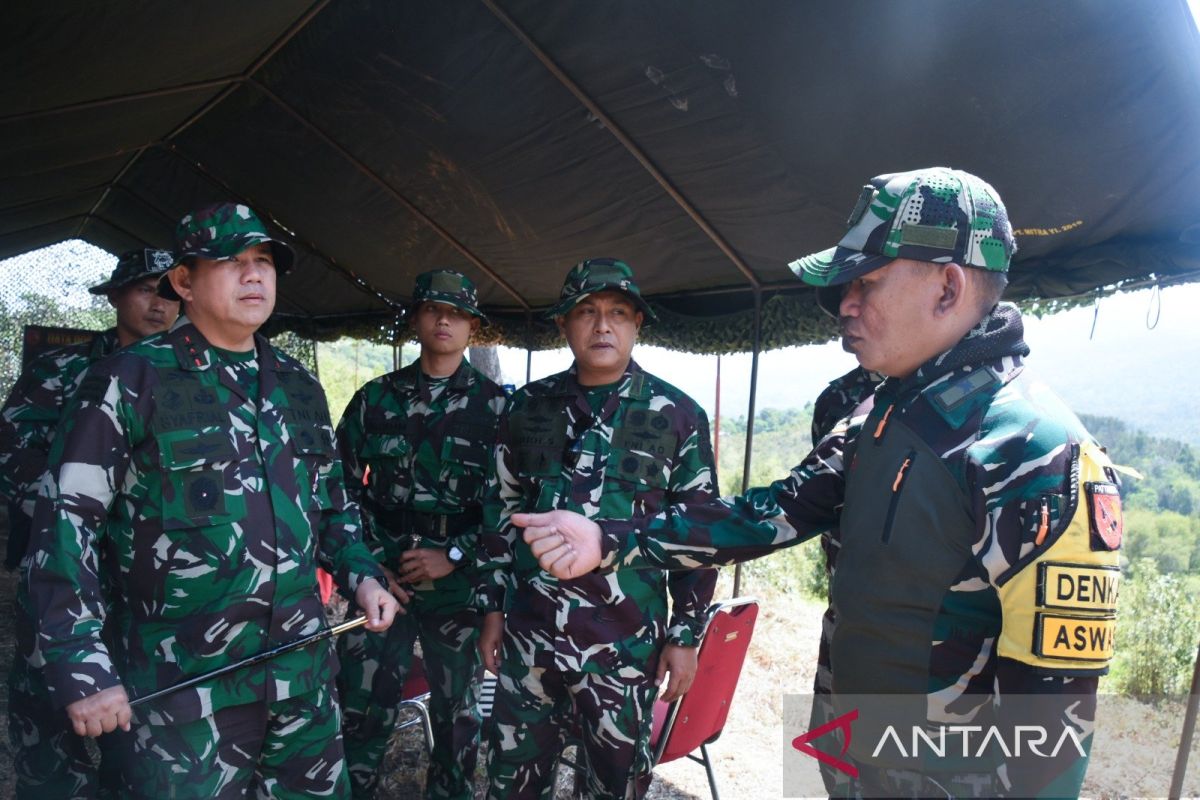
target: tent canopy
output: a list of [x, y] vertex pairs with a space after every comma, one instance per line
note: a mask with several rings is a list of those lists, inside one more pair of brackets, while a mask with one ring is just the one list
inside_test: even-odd
[[644, 339], [706, 353], [749, 348], [756, 295], [762, 302], [764, 346], [798, 344], [828, 338], [831, 326], [786, 268], [787, 261], [836, 242], [860, 187], [871, 175], [938, 164], [974, 171], [994, 184], [1007, 203], [1020, 242], [1010, 293], [1012, 298], [1060, 298], [1123, 282], [1195, 280], [1200, 229], [1200, 45], [1184, 0], [1147, 0], [1137, 6], [1096, 0], [881, 3], [636, 1], [595, 3], [536, 0], [271, 0], [157, 4], [114, 0], [91, 4], [8, 3], [0, 15], [0, 258], [75, 237], [115, 253], [145, 244], [170, 248], [175, 221], [192, 208], [221, 199], [240, 198], [293, 236], [299, 253], [297, 270], [281, 282], [276, 325], [320, 337], [390, 331], [418, 272], [438, 267], [458, 268], [475, 279], [498, 336], [514, 344], [546, 345], [554, 338], [534, 320], [553, 301], [570, 264], [593, 255], [625, 258], [664, 318]]

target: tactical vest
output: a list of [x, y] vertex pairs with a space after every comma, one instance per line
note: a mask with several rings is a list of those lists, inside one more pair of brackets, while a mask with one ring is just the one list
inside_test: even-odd
[[[889, 419], [884, 437], [871, 435], [881, 418], [878, 407], [846, 453], [847, 472], [845, 504], [841, 520], [842, 541], [832, 595], [838, 618], [831, 645], [834, 694], [889, 693], [923, 695], [930, 691], [929, 676], [934, 627], [945, 595], [971, 559], [975, 527], [968, 497], [941, 457], [901, 417]], [[1036, 528], [1035, 545], [997, 581], [1001, 617], [998, 655], [1061, 675], [1103, 675], [1112, 657], [1121, 532], [1120, 498], [1110, 462], [1096, 444], [1071, 444], [1073, 459], [1070, 495], [1043, 494], [1033, 505], [1030, 516]], [[990, 394], [996, 387], [980, 379], [967, 392]], [[960, 391], [962, 387], [950, 386], [943, 393]]]

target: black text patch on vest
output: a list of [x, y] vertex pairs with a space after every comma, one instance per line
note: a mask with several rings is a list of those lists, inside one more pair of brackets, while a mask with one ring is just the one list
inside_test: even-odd
[[1110, 567], [1050, 562], [1038, 563], [1039, 571], [1037, 593], [1037, 603], [1038, 607], [1102, 613], [1115, 613], [1121, 577], [1119, 567]]
[[1091, 536], [1091, 550], [1096, 551], [1115, 551], [1121, 547], [1123, 532], [1123, 517], [1119, 490], [1115, 484], [1103, 481], [1085, 483], [1088, 502], [1088, 507]]
[[1116, 621], [1115, 616], [1089, 617], [1038, 612], [1036, 617], [1033, 647], [1035, 655], [1048, 659], [1105, 662], [1113, 657], [1115, 646], [1114, 640]]

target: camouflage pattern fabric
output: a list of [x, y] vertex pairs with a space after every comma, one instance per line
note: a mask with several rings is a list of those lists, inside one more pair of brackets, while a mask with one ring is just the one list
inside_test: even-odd
[[[19, 377], [0, 414], [0, 492], [10, 503], [9, 567], [14, 567], [24, 555], [37, 486], [46, 470], [46, 459], [57, 423], [89, 365], [117, 350], [119, 344], [115, 328], [98, 334], [91, 342], [56, 348], [34, 358]], [[13, 747], [17, 797], [94, 797], [98, 791], [98, 769], [60, 711], [51, 709], [49, 693], [40, 671], [28, 663], [35, 649], [33, 616], [28, 596], [19, 583], [14, 608], [17, 644], [8, 677], [9, 737]], [[107, 773], [119, 768], [119, 748], [115, 746], [119, 733], [101, 738], [102, 768], [106, 786], [116, 785]], [[25, 537], [15, 535], [18, 529], [25, 531]]]
[[[575, 671], [531, 670], [505, 652], [501, 665], [491, 726], [489, 748], [502, 748], [503, 758], [489, 761], [489, 798], [535, 798], [548, 796], [544, 776], [554, 776], [556, 764], [570, 736], [580, 743], [578, 758], [587, 758], [576, 793], [588, 798], [642, 797], [651, 783], [649, 743], [653, 721], [652, 707], [659, 690], [651, 684], [614, 681], [600, 674]], [[637, 742], [636, 756], [630, 762], [629, 747], [614, 747], [613, 737], [628, 737]], [[563, 726], [563, 719], [577, 720], [573, 726]]]
[[479, 635], [478, 616], [472, 608], [452, 613], [413, 611], [397, 619], [383, 636], [354, 630], [342, 636], [337, 648], [343, 666], [337, 681], [343, 710], [346, 754], [354, 798], [372, 798], [377, 787], [381, 765], [400, 714], [399, 707], [418, 637], [421, 643], [422, 659], [430, 691], [429, 711], [434, 743], [426, 776], [425, 796], [431, 798], [474, 798], [473, 785], [482, 720], [479, 702], [483, 671], [477, 648]]
[[551, 318], [565, 315], [587, 296], [603, 291], [617, 291], [626, 295], [643, 314], [643, 326], [657, 322], [657, 316], [642, 296], [639, 288], [633, 279], [632, 269], [624, 261], [608, 258], [586, 259], [574, 266], [565, 278], [558, 303], [545, 312], [545, 316]]
[[211, 716], [181, 724], [139, 726], [134, 734], [130, 797], [140, 800], [239, 800], [250, 797], [296, 800], [318, 797], [345, 798], [350, 793], [339, 731], [341, 714], [330, 687], [321, 688], [274, 702], [258, 702], [222, 708]]
[[98, 334], [92, 341], [53, 349], [35, 357], [21, 373], [0, 413], [0, 498], [19, 504], [25, 514], [31, 517], [38, 484], [45, 472], [47, 457], [55, 428], [67, 403], [89, 365], [116, 351], [119, 345], [115, 327]]
[[[814, 444], [820, 441], [838, 425], [860, 424], [862, 420], [843, 422], [857, 407], [859, 415], [869, 412], [870, 404], [860, 407], [871, 396], [884, 376], [857, 367], [829, 383], [814, 403], [811, 428], [811, 440]], [[829, 722], [839, 715], [830, 698], [832, 690], [832, 668], [830, 658], [830, 639], [836, 620], [836, 613], [830, 596], [822, 619], [816, 670], [813, 688], [814, 695], [809, 726], [809, 731]], [[839, 545], [837, 527], [820, 534], [820, 543], [825, 560], [825, 568], [828, 585], [832, 585]], [[830, 796], [838, 796], [845, 791], [849, 781], [847, 773], [818, 761], [822, 777]]]
[[[184, 317], [170, 331], [141, 340], [91, 368], [70, 405], [51, 451], [46, 482], [35, 513], [27, 587], [39, 620], [33, 664], [43, 665], [54, 705], [58, 708], [107, 688], [123, 684], [133, 698], [317, 631], [325, 624], [314, 572], [319, 564], [352, 593], [365, 578], [383, 578], [360, 538], [357, 508], [347, 500], [324, 395], [316, 379], [299, 364], [256, 336], [257, 393], [247, 393], [234, 370]], [[325, 641], [196, 688], [180, 691], [135, 712], [135, 725], [169, 726], [209, 718], [220, 709], [255, 702], [273, 703], [326, 687], [337, 668], [331, 646]], [[111, 652], [101, 638], [107, 602], [117, 648]]]
[[426, 785], [427, 798], [470, 797], [481, 721], [478, 702], [481, 668], [477, 647], [479, 621], [472, 603], [481, 504], [505, 397], [504, 390], [464, 361], [450, 378], [434, 382], [422, 374], [418, 362], [365, 384], [352, 398], [337, 429], [349, 495], [361, 504], [365, 541], [379, 562], [399, 573], [401, 555], [415, 543], [417, 547], [448, 549], [453, 543], [464, 552], [464, 565], [441, 579], [416, 584], [406, 617], [400, 617], [384, 635], [360, 630], [342, 636], [337, 646], [342, 669], [338, 682], [345, 715], [346, 753], [356, 797], [371, 797], [377, 782], [377, 772], [394, 725], [415, 642], [419, 637], [430, 687], [434, 743]]
[[[857, 471], [846, 468], [847, 454], [908, 430], [936, 452], [961, 496], [973, 529], [938, 533], [958, 539], [974, 555], [944, 587], [923, 587], [941, 596], [929, 652], [926, 682], [929, 720], [974, 721], [1006, 694], [1037, 693], [1068, 702], [1095, 697], [1096, 677], [1056, 673], [997, 656], [995, 646], [1002, 619], [997, 587], [1035, 546], [1039, 502], [1047, 496], [1050, 528], [1063, 524], [1072, 485], [1073, 443], [1091, 439], [1078, 421], [1046, 387], [1027, 377], [1022, 359], [1027, 354], [1019, 311], [1002, 303], [951, 350], [932, 359], [906, 380], [887, 379], [877, 390], [869, 414], [853, 414], [829, 433], [787, 478], [737, 497], [702, 506], [668, 510], [648, 523], [617, 521], [604, 522], [604, 568], [637, 566], [689, 568], [699, 564], [724, 564], [747, 560], [799, 542], [837, 525], [847, 493], [879, 496], [885, 508], [893, 494], [895, 473], [888, 474], [886, 486], [856, 485]], [[832, 636], [834, 693], [889, 693], [889, 685], [857, 686], [851, 677], [863, 664], [842, 665], [837, 656], [840, 648], [871, 649], [877, 620], [856, 617], [857, 604], [841, 602], [870, 586], [843, 563], [850, 534], [844, 529], [833, 591], [838, 620]], [[1081, 782], [1086, 761], [1071, 768], [1045, 763], [1048, 773], [1009, 770], [1007, 778], [1025, 782], [1008, 790], [1015, 796], [1037, 796], [1050, 781], [1067, 774]], [[903, 785], [908, 776], [870, 775], [873, 791], [892, 791], [904, 796], [942, 795], [942, 787]], [[927, 539], [929, 531], [904, 530], [902, 513], [889, 533], [893, 542]], [[1085, 702], [1073, 711], [1076, 723], [1089, 724], [1094, 707]], [[969, 796], [980, 789], [970, 774], [953, 790]], [[960, 386], [971, 387], [956, 406], [943, 401]], [[999, 792], [1000, 775], [982, 791]], [[873, 650], [886, 660], [889, 651], [877, 646]]]
[[[593, 517], [642, 519], [679, 505], [705, 502], [713, 497], [716, 478], [708, 426], [703, 410], [683, 393], [631, 363], [618, 384], [599, 399], [595, 411], [572, 369], [527, 385], [514, 395], [501, 421], [495, 473], [485, 510], [481, 562], [480, 611], [506, 613], [502, 668], [509, 679], [497, 688], [495, 719], [508, 721], [491, 729], [489, 756], [490, 797], [534, 796], [551, 776], [521, 756], [536, 742], [555, 740], [560, 735], [540, 728], [546, 724], [568, 730], [573, 722], [566, 713], [572, 702], [584, 728], [602, 729], [606, 735], [583, 740], [597, 797], [625, 797], [628, 789], [648, 781], [649, 755], [642, 727], [655, 693], [630, 689], [651, 687], [663, 643], [696, 646], [717, 577], [713, 569], [666, 574], [630, 570], [560, 582], [543, 571], [508, 519], [515, 511], [566, 508]], [[555, 694], [551, 719], [527, 711], [554, 693], [568, 692], [570, 699]], [[668, 627], [667, 589], [672, 599], [672, 618]], [[636, 709], [628, 707], [631, 697], [646, 701]]]

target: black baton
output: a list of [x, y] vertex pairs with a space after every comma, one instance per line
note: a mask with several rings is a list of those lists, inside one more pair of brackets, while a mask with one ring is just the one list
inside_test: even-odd
[[180, 690], [188, 688], [215, 679], [244, 668], [265, 662], [284, 654], [337, 635], [368, 623], [368, 616], [360, 616], [332, 627], [326, 627], [317, 632], [227, 665], [184, 680], [174, 685], [150, 693], [132, 700], [128, 703], [133, 707], [156, 700]]

